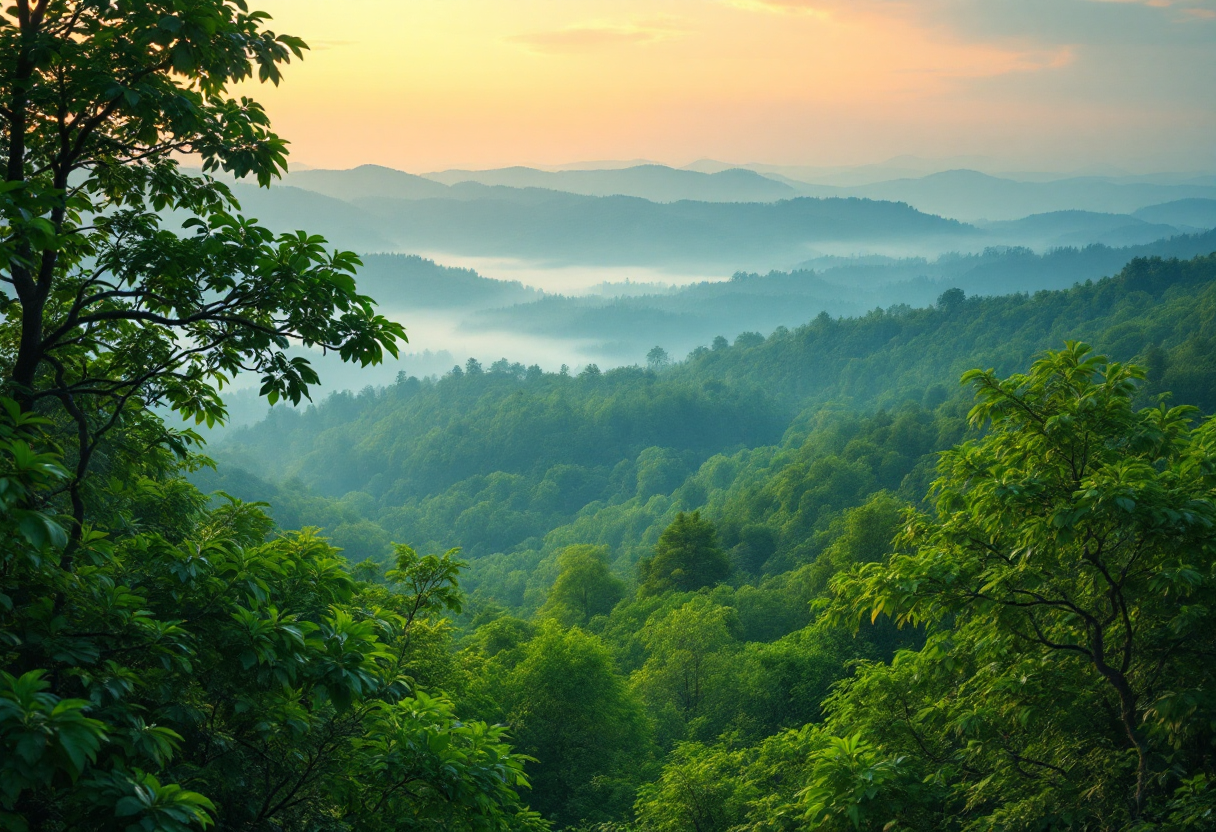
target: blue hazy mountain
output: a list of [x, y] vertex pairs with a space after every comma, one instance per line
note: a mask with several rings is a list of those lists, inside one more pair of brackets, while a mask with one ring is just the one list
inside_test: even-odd
[[469, 309], [525, 303], [539, 299], [542, 293], [519, 282], [488, 278], [471, 269], [447, 267], [416, 255], [394, 254], [371, 254], [362, 256], [363, 265], [358, 274], [358, 285], [361, 292], [371, 295], [383, 305], [394, 308]]
[[320, 193], [337, 199], [348, 200], [367, 197], [384, 197], [410, 199], [444, 197], [449, 194], [449, 189], [443, 185], [419, 176], [383, 166], [369, 164], [346, 170], [309, 169], [289, 173], [284, 180], [284, 184]]
[[1205, 229], [1216, 228], [1216, 199], [1190, 198], [1145, 207], [1133, 213], [1136, 218], [1153, 223], [1165, 223], [1179, 227], [1187, 227], [1195, 229]]
[[484, 185], [520, 188], [541, 188], [591, 196], [633, 196], [656, 202], [688, 200], [711, 202], [770, 202], [799, 196], [800, 189], [750, 170], [736, 168], [708, 173], [653, 164], [646, 164], [617, 169], [545, 171], [527, 167], [513, 167], [483, 171], [449, 170], [425, 175], [427, 179], [450, 185], [472, 182]]
[[[255, 216], [276, 232], [304, 228], [327, 237], [332, 244], [363, 252], [443, 252], [451, 254], [518, 258], [553, 264], [692, 266], [730, 273], [738, 269], [770, 268], [808, 258], [824, 245], [871, 246], [880, 244], [961, 247], [978, 233], [972, 226], [917, 211], [904, 204], [853, 198], [800, 198], [767, 203], [678, 202], [660, 203], [634, 197], [594, 197], [549, 190], [468, 183], [446, 186], [421, 180], [447, 190], [445, 198], [405, 198], [374, 195], [339, 198], [285, 184], [262, 190], [240, 182], [233, 186], [246, 215]], [[312, 180], [334, 193], [387, 192], [414, 187], [415, 180], [387, 175], [380, 186], [368, 170], [349, 180], [320, 178]], [[328, 172], [304, 171], [294, 177]]]
[[1027, 248], [991, 248], [978, 254], [948, 254], [935, 258], [817, 258], [794, 270], [736, 274], [731, 280], [700, 283], [650, 295], [568, 297], [552, 295], [527, 303], [475, 312], [465, 320], [469, 331], [522, 332], [559, 339], [597, 339], [605, 353], [624, 363], [641, 360], [655, 333], [664, 333], [666, 347], [678, 352], [709, 342], [715, 335], [748, 331], [768, 333], [780, 326], [793, 327], [824, 312], [832, 316], [861, 316], [876, 308], [931, 306], [946, 289], [961, 288], [967, 296], [991, 296], [1062, 289], [1111, 275], [1136, 258], [1186, 258], [1216, 252], [1215, 230], [1198, 235], [1182, 235], [1144, 245], [1116, 248], [1096, 244], [1082, 248], [1060, 248], [1040, 255]]
[[[1170, 224], [1150, 221], [1135, 215], [1069, 210], [1035, 214], [1016, 220], [993, 222], [981, 226], [993, 244], [1020, 245], [1043, 249], [1099, 244], [1114, 247], [1141, 245], [1196, 229], [1198, 226]], [[1203, 229], [1215, 227], [1215, 223]]]
[[1011, 220], [1033, 214], [1070, 210], [1128, 214], [1147, 206], [1184, 199], [1216, 199], [1216, 184], [1209, 176], [1186, 182], [1121, 181], [1104, 177], [1077, 177], [1046, 181], [1022, 181], [989, 175], [972, 170], [951, 170], [916, 178], [905, 178], [852, 187], [806, 184], [802, 192], [818, 196], [859, 196], [873, 199], [903, 201], [922, 211], [968, 221], [985, 219], [990, 221]]

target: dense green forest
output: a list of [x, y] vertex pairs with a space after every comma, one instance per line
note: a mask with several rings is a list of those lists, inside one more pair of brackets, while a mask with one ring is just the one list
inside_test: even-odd
[[[359, 558], [383, 554], [389, 538], [434, 546], [461, 545], [469, 556], [549, 550], [573, 528], [614, 518], [612, 530], [579, 531], [590, 542], [612, 542], [625, 570], [655, 541], [655, 524], [681, 507], [695, 508], [719, 498], [720, 483], [767, 479], [787, 454], [836, 454], [858, 423], [852, 414], [885, 411], [887, 419], [919, 410], [928, 419], [942, 406], [957, 408], [959, 375], [977, 365], [1012, 373], [1044, 349], [1078, 336], [1122, 361], [1138, 357], [1152, 368], [1150, 390], [1166, 390], [1209, 411], [1215, 408], [1216, 262], [1210, 257], [1187, 261], [1135, 260], [1115, 277], [1065, 291], [983, 298], [948, 291], [933, 308], [879, 310], [856, 320], [820, 316], [803, 327], [763, 337], [750, 332], [693, 352], [685, 361], [568, 376], [501, 361], [484, 368], [473, 363], [436, 381], [404, 378], [394, 387], [332, 396], [315, 408], [273, 410], [267, 422], [238, 432], [208, 451], [222, 463], [217, 472], [199, 472], [200, 484], [273, 503], [288, 528], [306, 521], [305, 505], [328, 504], [324, 527]], [[908, 459], [882, 486], [894, 488], [922, 458], [946, 447], [942, 442], [910, 443], [899, 439], [894, 449]], [[293, 483], [289, 489], [260, 483], [244, 472], [256, 471], [262, 480]]]
[[[910, 829], [975, 812], [978, 823], [1002, 823], [1005, 811], [1039, 821], [1060, 792], [1024, 793], [1026, 766], [1058, 766], [1073, 752], [1001, 762], [1003, 738], [961, 746], [953, 733], [975, 701], [950, 701], [902, 734], [890, 733], [891, 700], [871, 711], [864, 702], [952, 650], [953, 633], [909, 617], [903, 630], [881, 617], [857, 630], [841, 598], [862, 591], [857, 565], [883, 562], [907, 527], [909, 506], [942, 517], [940, 451], [1005, 429], [1014, 440], [1027, 431], [1002, 412], [987, 430], [956, 381], [969, 366], [994, 366], [996, 378], [1029, 366], [1045, 347], [1078, 333], [1116, 359], [1142, 362], [1144, 377], [1118, 383], [1123, 419], [1171, 390], [1171, 401], [1216, 408], [1213, 327], [1216, 321], [1216, 257], [1184, 261], [1135, 260], [1114, 277], [1056, 293], [971, 299], [959, 291], [944, 294], [933, 308], [880, 311], [860, 319], [820, 318], [797, 330], [723, 340], [672, 365], [657, 350], [650, 366], [568, 376], [510, 365], [459, 368], [438, 382], [404, 379], [394, 388], [332, 398], [308, 411], [283, 410], [215, 450], [221, 468], [194, 475], [203, 485], [269, 501], [286, 526], [322, 521], [369, 578], [380, 575], [390, 540], [426, 541], [426, 550], [464, 546], [466, 609], [456, 620], [466, 676], [447, 685], [480, 704], [479, 716], [515, 726], [522, 749], [535, 758], [532, 805], [559, 824], [632, 822], [642, 829], [818, 828], [833, 828], [832, 808], [808, 802], [811, 784], [843, 777], [899, 779], [893, 796], [865, 807], [875, 829], [898, 817]], [[957, 782], [913, 789], [936, 765], [898, 743], [931, 741], [941, 758], [961, 767]], [[999, 775], [1019, 787], [1017, 801], [963, 811]], [[1035, 366], [1048, 375], [1073, 360], [1095, 386], [1105, 371], [1077, 349]], [[897, 693], [934, 699], [963, 677]], [[240, 472], [234, 463], [252, 459], [279, 487]], [[1190, 785], [1200, 806], [1177, 810], [1202, 816], [1207, 798], [1202, 781]], [[1044, 715], [1056, 732], [1067, 714]]]
[[[1132, 259], [1117, 275], [1062, 290], [977, 298], [951, 286], [933, 302], [716, 340], [677, 361], [656, 345], [643, 366], [550, 373], [503, 359], [300, 407], [320, 378], [292, 345], [321, 348], [365, 367], [397, 357], [406, 333], [362, 292], [360, 259], [304, 232], [277, 234], [242, 216], [227, 184], [178, 167], [181, 151], [198, 153], [206, 170], [268, 182], [285, 171], [286, 148], [255, 101], [229, 98], [228, 87], [254, 76], [273, 82], [307, 47], [237, 1], [16, 3], [0, 13], [0, 108], [6, 176], [0, 189], [0, 369], [0, 828], [18, 830], [349, 832], [582, 829], [600, 832], [775, 832], [779, 830], [1207, 830], [1216, 816], [1216, 348], [1216, 257]], [[295, 404], [207, 449], [189, 423], [212, 426], [227, 416], [222, 394], [237, 373], [256, 373], [267, 401]], [[410, 261], [407, 267], [474, 287], [476, 276]]]
[[[1045, 454], [1012, 400], [1068, 423], [1093, 417], [1093, 430], [1180, 433], [1137, 471], [1190, 467], [1185, 429], [1188, 411], [1152, 408], [1162, 391], [1212, 411], [1216, 381], [1211, 348], [1216, 257], [1188, 261], [1134, 261], [1116, 277], [1064, 292], [970, 300], [958, 293], [944, 296], [936, 307], [850, 320], [821, 319], [800, 330], [718, 344], [675, 365], [566, 377], [503, 364], [330, 400], [304, 413], [285, 411], [235, 440], [233, 459], [261, 452], [260, 471], [291, 458], [295, 475], [312, 474], [313, 497], [299, 481], [275, 489], [222, 465], [227, 489], [267, 498], [291, 520], [329, 517], [364, 577], [380, 580], [388, 541], [448, 532], [444, 543], [465, 545], [467, 602], [456, 641], [464, 673], [445, 681], [485, 719], [513, 725], [522, 750], [534, 757], [532, 805], [560, 825], [633, 823], [640, 829], [762, 829], [860, 827], [995, 824], [1003, 828], [1076, 825], [1050, 816], [1057, 803], [1118, 828], [1122, 811], [1067, 791], [1067, 781], [1135, 776], [1136, 767], [1094, 753], [1120, 735], [1118, 724], [1072, 724], [1068, 709], [1043, 712], [1057, 683], [1118, 712], [1113, 695], [1057, 667], [1024, 697], [1007, 683], [1066, 647], [1016, 644], [1017, 620], [1001, 631], [974, 598], [918, 598], [872, 564], [924, 570], [907, 511], [916, 506], [933, 546], [961, 559], [945, 521], [1001, 524], [1001, 513], [1047, 511], [994, 490], [976, 491], [993, 516], [967, 514], [946, 493], [969, 494], [977, 453], [1032, 466]], [[1057, 327], [1085, 334], [1115, 357], [1143, 361], [1143, 376], [1073, 347], [1037, 363], [1033, 374], [999, 383], [1060, 337]], [[1201, 826], [1211, 801], [1203, 779], [1178, 785], [1168, 811]], [[975, 412], [953, 384], [965, 367], [987, 363], [998, 370], [974, 379], [986, 399]], [[1007, 666], [993, 679], [977, 670], [978, 654], [996, 637]], [[1190, 650], [1201, 665], [1211, 648], [1182, 639], [1142, 649]], [[382, 509], [370, 489], [341, 495], [354, 475], [384, 486]], [[1201, 510], [1186, 533], [1206, 552], [1211, 536]], [[1046, 564], [1029, 578], [1032, 593], [1063, 573]], [[1077, 414], [1077, 396], [1094, 398], [1112, 413]], [[885, 617], [855, 619], [865, 604], [899, 618], [902, 630]], [[1110, 436], [1110, 466], [1122, 459], [1124, 437]], [[428, 427], [415, 433], [408, 416], [415, 401]], [[720, 407], [698, 409], [693, 391], [714, 397]], [[483, 461], [484, 472], [459, 480], [469, 461]], [[1055, 534], [1028, 519], [1026, 534]], [[439, 448], [443, 465], [426, 467]]]

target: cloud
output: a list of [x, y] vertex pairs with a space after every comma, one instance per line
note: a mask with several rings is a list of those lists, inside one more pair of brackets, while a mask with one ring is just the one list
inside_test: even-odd
[[855, 15], [873, 13], [902, 17], [915, 16], [923, 13], [926, 6], [938, 5], [936, 1], [916, 3], [910, 0], [842, 0], [722, 0], [728, 5], [747, 10], [784, 14], [807, 15], [826, 19], [838, 16], [846, 17]]
[[814, 0], [727, 0], [728, 4], [743, 9], [781, 13], [793, 13], [810, 14], [822, 17], [827, 15], [827, 11], [823, 8], [823, 4]]
[[674, 19], [663, 18], [646, 21], [623, 23], [596, 21], [573, 25], [559, 29], [519, 34], [508, 37], [507, 41], [523, 46], [530, 51], [547, 54], [568, 54], [618, 46], [633, 46], [646, 45], [676, 37], [686, 30]]
[[989, 0], [717, 0], [724, 5], [755, 12], [816, 17], [827, 21], [900, 20], [922, 27], [953, 33], [962, 39], [995, 41], [1028, 38], [1044, 43], [1161, 43], [1182, 38], [1211, 40], [1213, 30], [1203, 27], [1191, 32], [1179, 23], [1216, 20], [1216, 0], [1020, 0], [996, 3]]
[[[794, 16], [807, 20], [812, 26], [835, 30], [833, 37], [851, 37], [861, 49], [870, 53], [867, 69], [885, 71], [893, 88], [910, 91], [916, 83], [919, 89], [942, 89], [940, 82], [954, 79], [987, 78], [1008, 74], [1024, 74], [1063, 69], [1076, 62], [1076, 44], [1026, 33], [969, 31], [969, 21], [961, 20], [959, 12], [983, 12], [986, 0], [718, 0], [723, 4], [747, 11]], [[1079, 0], [1052, 0], [1063, 4]]]
[[311, 51], [322, 51], [349, 46], [356, 45], [359, 41], [347, 40], [319, 39], [321, 40], [309, 40], [308, 43]]
[[1216, 3], [1211, 0], [1087, 0], [1090, 2], [1099, 3], [1143, 6], [1154, 9], [1172, 11], [1172, 20], [1181, 21], [1198, 19], [1205, 20], [1216, 19]]
[[1202, 0], [1090, 0], [1090, 2], [1121, 3], [1142, 5], [1154, 8], [1167, 8], [1183, 6], [1200, 6], [1204, 4]]

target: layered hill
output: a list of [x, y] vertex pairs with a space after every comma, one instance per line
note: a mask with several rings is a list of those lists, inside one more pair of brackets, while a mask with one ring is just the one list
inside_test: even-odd
[[542, 551], [563, 542], [587, 542], [563, 527], [613, 528], [611, 542], [632, 557], [670, 509], [703, 505], [715, 480], [705, 469], [723, 455], [755, 466], [835, 412], [936, 405], [955, 396], [959, 374], [973, 367], [993, 367], [1004, 374], [1026, 366], [1039, 351], [1079, 338], [1120, 360], [1138, 359], [1150, 368], [1146, 401], [1157, 391], [1172, 390], [1177, 400], [1216, 411], [1216, 255], [1187, 261], [1138, 258], [1113, 277], [1063, 290], [983, 298], [947, 292], [932, 307], [900, 308], [840, 319], [824, 314], [797, 328], [725, 339], [671, 367], [584, 371], [578, 378], [502, 361], [431, 381], [403, 378], [395, 386], [333, 397], [307, 410], [276, 408], [267, 422], [236, 432], [211, 450], [224, 474], [201, 474], [203, 484], [249, 498], [267, 497], [261, 481], [297, 480], [296, 492], [339, 502], [350, 519], [368, 522], [380, 537], [430, 545], [462, 545], [474, 557], [513, 551]]
[[[450, 187], [421, 180], [448, 191], [441, 197], [397, 195], [400, 190], [415, 187], [417, 178], [358, 176], [319, 181], [326, 195], [290, 185], [261, 189], [238, 183], [234, 188], [245, 214], [255, 216], [272, 229], [285, 231], [303, 228], [325, 235], [335, 244], [363, 251], [444, 252], [465, 255], [521, 258], [545, 263], [711, 267], [728, 273], [738, 268], [766, 268], [803, 259], [826, 247], [889, 246], [921, 250], [963, 245], [978, 233], [968, 225], [920, 212], [903, 204], [851, 198], [798, 198], [769, 203], [735, 203], [686, 201], [663, 203], [627, 196], [594, 197], [548, 190], [463, 183]], [[292, 175], [300, 178], [329, 172], [307, 171]]]
[[592, 196], [633, 196], [656, 202], [691, 200], [710, 202], [766, 202], [792, 198], [801, 194], [800, 188], [746, 169], [734, 168], [708, 173], [651, 164], [608, 170], [579, 170], [545, 171], [521, 166], [484, 171], [450, 170], [426, 175], [427, 179], [450, 185], [469, 182], [519, 188], [542, 188]]

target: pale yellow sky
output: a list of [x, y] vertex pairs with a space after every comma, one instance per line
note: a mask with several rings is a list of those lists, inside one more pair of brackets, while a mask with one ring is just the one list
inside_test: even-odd
[[551, 0], [253, 0], [274, 16], [271, 28], [303, 37], [313, 48], [302, 64], [292, 64], [280, 89], [260, 87], [253, 94], [267, 105], [278, 131], [292, 142], [293, 160], [315, 166], [344, 168], [370, 161], [420, 173], [436, 169], [642, 158], [682, 165], [700, 158], [805, 165], [861, 164], [905, 153], [923, 156], [984, 155], [1023, 169], [1112, 164], [1138, 169], [1216, 169], [1216, 4], [1210, 0]]

